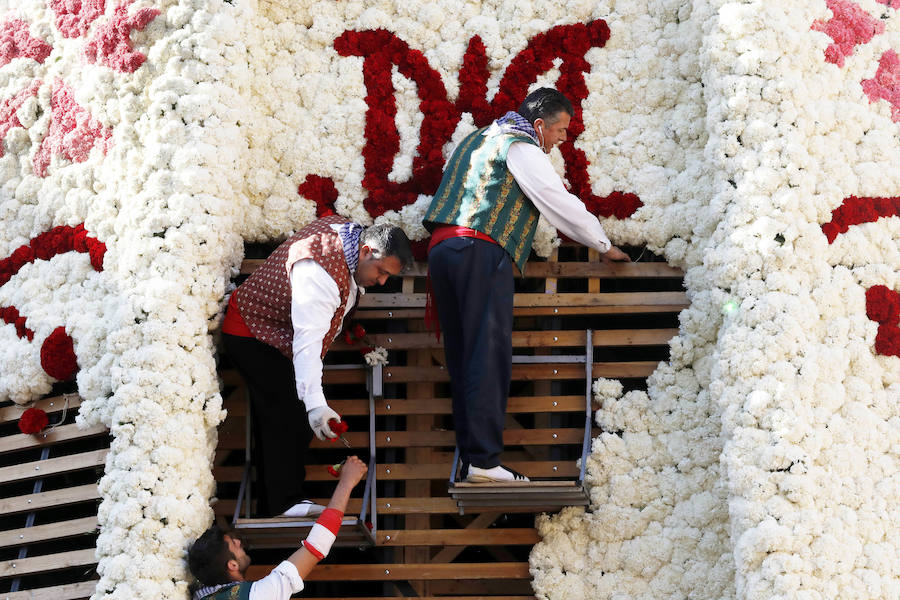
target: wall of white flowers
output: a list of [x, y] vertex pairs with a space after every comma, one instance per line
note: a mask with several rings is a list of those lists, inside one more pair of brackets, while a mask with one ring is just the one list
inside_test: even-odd
[[[610, 432], [595, 440], [588, 468], [592, 505], [538, 520], [543, 540], [531, 554], [535, 592], [541, 598], [900, 598], [900, 223], [900, 0], [749, 0], [514, 1], [0, 0], [0, 398], [24, 404], [73, 376], [83, 399], [80, 422], [107, 424], [115, 437], [101, 484], [98, 598], [185, 598], [184, 547], [211, 521], [212, 459], [221, 409], [210, 330], [216, 327], [245, 241], [276, 240], [320, 215], [337, 212], [364, 223], [400, 223], [414, 240], [426, 236], [419, 222], [455, 141], [511, 108], [535, 85], [556, 85], [576, 104], [569, 142], [553, 152], [553, 163], [618, 244], [645, 245], [685, 271], [690, 307], [683, 312], [670, 357], [650, 378], [648, 392], [623, 392], [618, 381], [596, 381], [597, 422]], [[535, 249], [546, 256], [557, 242], [555, 231], [543, 223]]]

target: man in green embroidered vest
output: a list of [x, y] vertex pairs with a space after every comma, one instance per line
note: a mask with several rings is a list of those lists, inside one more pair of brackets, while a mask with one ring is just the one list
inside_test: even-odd
[[477, 130], [462, 140], [446, 165], [440, 185], [422, 222], [432, 235], [428, 257], [431, 288], [440, 323], [451, 384], [456, 438], [463, 466], [462, 476], [470, 482], [527, 481], [527, 477], [501, 465], [502, 439], [511, 372], [513, 300], [513, 262], [521, 272], [530, 253], [540, 214], [566, 236], [601, 252], [604, 260], [629, 261], [629, 256], [611, 244], [598, 221], [578, 198], [569, 193], [547, 157], [555, 145], [566, 140], [573, 107], [563, 94], [551, 88], [540, 88], [529, 94], [516, 112], [510, 112], [487, 127]]
[[187, 560], [191, 572], [198, 581], [199, 587], [193, 592], [192, 600], [285, 600], [304, 589], [303, 580], [328, 553], [340, 527], [352, 489], [367, 474], [367, 465], [354, 455], [346, 460], [341, 468], [340, 478], [328, 506], [311, 530], [308, 536], [296, 551], [274, 568], [270, 574], [255, 582], [246, 581], [244, 576], [251, 563], [239, 536], [233, 532], [225, 531], [214, 525], [200, 536], [189, 548]]

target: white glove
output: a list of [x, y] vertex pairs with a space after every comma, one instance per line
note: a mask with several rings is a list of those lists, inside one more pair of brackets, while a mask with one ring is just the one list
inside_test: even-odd
[[323, 404], [308, 411], [307, 414], [310, 427], [318, 439], [323, 440], [337, 437], [328, 424], [329, 420], [334, 419], [339, 422], [341, 421], [341, 416], [328, 406]]

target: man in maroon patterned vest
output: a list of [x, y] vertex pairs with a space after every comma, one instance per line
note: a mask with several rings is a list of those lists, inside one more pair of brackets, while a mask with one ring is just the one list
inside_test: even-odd
[[337, 437], [327, 422], [341, 419], [328, 405], [322, 390], [322, 360], [340, 330], [345, 317], [355, 305], [359, 294], [369, 285], [384, 284], [389, 276], [397, 275], [413, 262], [408, 238], [399, 227], [380, 225], [365, 228], [336, 214], [314, 221], [283, 242], [269, 257], [231, 296], [222, 329], [227, 355], [247, 381], [251, 399], [257, 475], [261, 485], [257, 511], [261, 515], [304, 517], [317, 515], [325, 508], [309, 501], [303, 489], [306, 457], [313, 433], [320, 439]]

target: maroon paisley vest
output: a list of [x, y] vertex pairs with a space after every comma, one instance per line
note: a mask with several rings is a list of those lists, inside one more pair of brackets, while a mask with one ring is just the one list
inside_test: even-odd
[[350, 276], [340, 237], [330, 226], [349, 222], [346, 218], [336, 215], [331, 215], [315, 221], [298, 231], [279, 246], [251, 276], [235, 290], [235, 300], [241, 316], [255, 338], [276, 348], [289, 358], [293, 357], [292, 340], [290, 270], [294, 263], [303, 259], [312, 259], [324, 269], [336, 283], [339, 291], [341, 302], [331, 321], [331, 326], [323, 341], [321, 354], [323, 358], [340, 330], [345, 310], [349, 300]]

